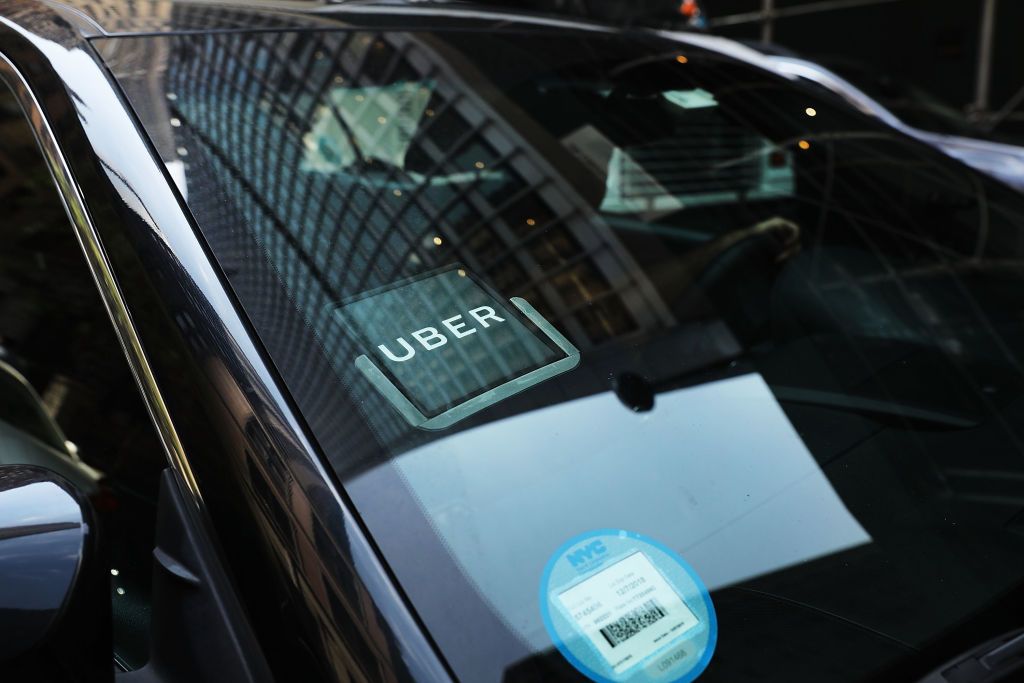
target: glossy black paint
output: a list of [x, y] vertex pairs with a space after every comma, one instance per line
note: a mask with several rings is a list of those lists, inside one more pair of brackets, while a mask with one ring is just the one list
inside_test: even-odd
[[103, 609], [102, 563], [90, 506], [83, 493], [49, 470], [33, 466], [9, 465], [0, 467], [0, 663], [6, 680], [102, 680], [111, 678], [109, 657], [109, 609]]
[[[304, 427], [210, 257], [159, 162], [94, 51], [75, 26], [53, 9], [37, 3], [0, 2], [0, 52], [11, 66], [4, 79], [34, 95], [35, 105], [27, 106], [25, 92], [20, 95], [53, 170], [63, 158], [75, 187], [55, 173], [62, 193], [80, 192], [84, 216], [70, 208], [86, 253], [109, 265], [119, 291], [104, 293], [178, 476], [192, 492], [277, 678], [291, 680], [447, 680], [449, 674], [401, 596], [335, 481], [322, 465]], [[131, 347], [129, 332], [137, 336], [141, 349]], [[102, 290], [112, 285], [97, 274]]]
[[[74, 218], [95, 227], [96, 245], [115, 276], [126, 314], [111, 311], [116, 324], [137, 334], [142, 354], [138, 360], [152, 373], [152, 385], [141, 382], [155, 416], [162, 426], [169, 455], [184, 489], [192, 488], [195, 506], [218, 543], [221, 556], [277, 677], [283, 680], [445, 680], [451, 676], [401, 594], [333, 475], [326, 469], [309, 432], [199, 234], [152, 147], [106, 70], [89, 39], [156, 33], [282, 29], [319, 30], [334, 27], [422, 26], [443, 20], [447, 27], [480, 30], [515, 18], [495, 12], [439, 6], [418, 8], [354, 4], [298, 14], [171, 3], [115, 3], [86, 11], [8, 0], [0, 0], [0, 54], [10, 61], [38, 100], [39, 110], [27, 109], [45, 148], [52, 131], [52, 154], [63, 155], [88, 215]], [[619, 377], [616, 387], [621, 401], [634, 410], [648, 409], [654, 395], [628, 377]], [[592, 31], [609, 29], [546, 18], [533, 24]], [[964, 645], [954, 640], [939, 644], [940, 660]], [[892, 673], [900, 681], [913, 675], [910, 668]]]
[[0, 619], [0, 660], [7, 660], [22, 654], [44, 638], [67, 600], [83, 557], [89, 533], [79, 501], [71, 487], [54, 480], [43, 471], [32, 467], [8, 466], [0, 469], [0, 614], [8, 614], [8, 618]]

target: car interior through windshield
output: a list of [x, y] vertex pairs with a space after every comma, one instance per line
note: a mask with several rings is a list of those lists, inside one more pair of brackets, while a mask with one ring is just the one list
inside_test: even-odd
[[[579, 680], [584, 669], [559, 647], [537, 598], [550, 557], [569, 540], [596, 529], [629, 529], [682, 557], [707, 588], [717, 617], [717, 645], [701, 681], [856, 681], [882, 675], [964, 628], [980, 641], [1004, 628], [998, 602], [1024, 578], [1024, 367], [1024, 200], [1006, 187], [860, 114], [835, 97], [686, 42], [562, 30], [509, 28], [493, 32], [370, 30], [158, 36], [94, 41], [144, 123], [172, 179], [330, 463], [409, 600], [458, 677], [467, 681]], [[614, 648], [624, 639], [622, 628], [603, 632]], [[656, 604], [641, 616], [651, 622], [668, 609]]]

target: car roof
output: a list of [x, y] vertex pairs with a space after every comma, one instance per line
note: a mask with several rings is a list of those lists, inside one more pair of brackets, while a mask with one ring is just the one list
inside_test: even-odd
[[414, 19], [417, 25], [434, 25], [454, 21], [485, 27], [514, 22], [540, 27], [611, 32], [619, 30], [615, 26], [578, 18], [532, 13], [515, 9], [479, 5], [468, 2], [440, 0], [426, 2], [414, 0], [379, 0], [327, 3], [305, 0], [221, 0], [211, 2], [200, 0], [43, 0], [55, 11], [59, 13], [86, 38], [221, 31], [325, 29], [370, 22], [404, 28]]

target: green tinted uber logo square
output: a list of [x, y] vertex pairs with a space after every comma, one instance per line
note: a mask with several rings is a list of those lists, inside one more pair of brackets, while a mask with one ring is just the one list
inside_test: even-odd
[[364, 353], [354, 359], [355, 365], [412, 425], [430, 429], [442, 429], [496, 402], [576, 366], [580, 352], [526, 301], [516, 297], [504, 302], [490, 292], [459, 266], [374, 291], [339, 305], [336, 312], [352, 336], [359, 341]]

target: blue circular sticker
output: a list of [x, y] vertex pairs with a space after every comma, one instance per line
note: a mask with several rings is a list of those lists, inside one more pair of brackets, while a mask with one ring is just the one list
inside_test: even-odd
[[577, 536], [560, 547], [548, 562], [541, 581], [540, 600], [542, 616], [549, 635], [564, 657], [576, 668], [594, 681], [614, 683], [689, 683], [702, 673], [711, 659], [717, 640], [717, 620], [708, 591], [694, 570], [678, 554], [654, 540], [629, 531], [603, 529]]

